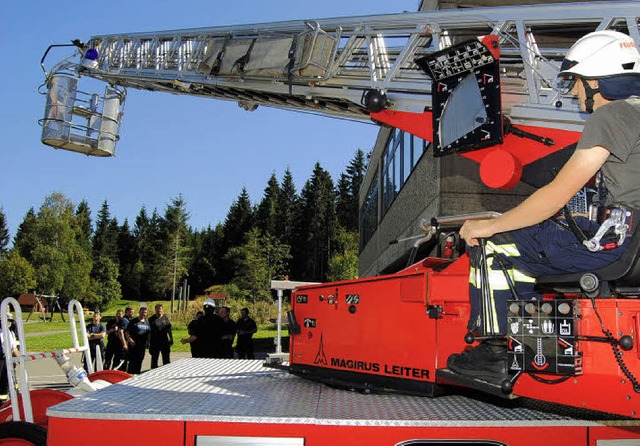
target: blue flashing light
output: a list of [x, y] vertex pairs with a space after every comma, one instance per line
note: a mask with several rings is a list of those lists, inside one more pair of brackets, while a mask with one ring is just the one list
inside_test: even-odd
[[93, 60], [97, 60], [98, 58], [98, 53], [96, 49], [88, 49], [85, 54], [84, 57], [87, 59]]

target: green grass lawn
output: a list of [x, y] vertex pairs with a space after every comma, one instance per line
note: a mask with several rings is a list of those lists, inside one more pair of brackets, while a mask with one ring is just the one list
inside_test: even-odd
[[[45, 352], [74, 347], [73, 346], [69, 325], [64, 324], [64, 327], [60, 327], [60, 331], [52, 332], [40, 330], [31, 333], [42, 333], [26, 337], [27, 352]], [[256, 351], [271, 353], [275, 351], [275, 345], [274, 340], [277, 334], [276, 330], [270, 327], [259, 327], [259, 331], [254, 336], [254, 343]], [[178, 340], [188, 337], [186, 329], [177, 329], [173, 331], [175, 342], [172, 347], [172, 351], [177, 352], [190, 352], [189, 344], [182, 345]], [[282, 340], [283, 350], [288, 351], [288, 336], [285, 330]], [[26, 334], [31, 331], [25, 330]]]
[[[73, 347], [71, 331], [68, 315], [65, 310], [64, 315], [64, 323], [59, 313], [55, 314], [52, 322], [48, 322], [50, 314], [46, 314], [48, 318], [46, 322], [41, 319], [39, 314], [33, 314], [28, 322], [24, 322], [27, 352], [46, 352]], [[277, 335], [277, 328], [272, 324], [259, 326], [258, 331], [254, 336], [255, 350], [261, 352], [275, 352], [275, 346], [274, 339]], [[169, 314], [174, 326], [173, 328], [174, 344], [171, 351], [180, 352], [190, 352], [189, 344], [182, 345], [178, 340], [188, 337], [184, 316], [175, 315], [175, 319]], [[110, 307], [102, 311], [102, 321], [106, 326], [107, 321], [114, 317], [117, 309], [124, 309], [127, 305], [137, 310], [141, 303], [129, 301], [119, 301]], [[156, 303], [162, 303], [167, 313], [170, 308], [170, 301], [146, 302], [150, 309], [154, 307]], [[288, 351], [288, 331], [282, 330], [282, 343], [284, 351]], [[92, 319], [92, 312], [85, 315], [84, 323], [89, 324]], [[28, 313], [23, 313], [23, 320], [27, 319]], [[80, 337], [80, 330], [79, 325], [77, 333]], [[148, 314], [154, 314], [151, 309]]]

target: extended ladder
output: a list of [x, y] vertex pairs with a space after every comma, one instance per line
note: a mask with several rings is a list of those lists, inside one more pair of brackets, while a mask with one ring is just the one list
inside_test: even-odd
[[[92, 123], [79, 127], [82, 139], [106, 121], [109, 128], [86, 144], [96, 145], [102, 137], [113, 143], [103, 155], [113, 155], [124, 97], [121, 86], [236, 101], [248, 111], [262, 105], [367, 120], [371, 117], [386, 123], [383, 111], [420, 114], [431, 107], [431, 79], [415, 64], [415, 59], [477, 36], [496, 35], [500, 46], [500, 68], [503, 111], [514, 123], [579, 131], [584, 120], [573, 97], [564, 97], [555, 79], [564, 53], [581, 36], [593, 30], [614, 29], [630, 34], [639, 44], [640, 1], [607, 1], [540, 5], [464, 9], [217, 27], [155, 32], [94, 36], [86, 45], [76, 40], [79, 55], [77, 63], [67, 59], [47, 73], [47, 85], [55, 85], [54, 78], [64, 73], [72, 78], [87, 76], [103, 80], [112, 86], [105, 96], [109, 115], [103, 119], [97, 107], [76, 107], [77, 115], [84, 113]], [[385, 92], [386, 98], [382, 111], [370, 99], [373, 92]], [[44, 143], [74, 150], [72, 139], [66, 148], [50, 137]], [[45, 131], [53, 123], [60, 124], [60, 118], [44, 118]], [[73, 124], [65, 132], [75, 133]], [[69, 117], [75, 113], [69, 105]]]

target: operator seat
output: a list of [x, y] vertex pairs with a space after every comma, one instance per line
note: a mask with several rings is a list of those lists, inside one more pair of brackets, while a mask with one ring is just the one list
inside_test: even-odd
[[[560, 292], [573, 292], [580, 291], [589, 297], [601, 297], [605, 298], [620, 295], [640, 294], [640, 224], [637, 224], [629, 241], [630, 245], [616, 262], [598, 270], [572, 273], [557, 274], [537, 277], [537, 283], [547, 288], [551, 288]], [[575, 287], [579, 285], [579, 290]]]

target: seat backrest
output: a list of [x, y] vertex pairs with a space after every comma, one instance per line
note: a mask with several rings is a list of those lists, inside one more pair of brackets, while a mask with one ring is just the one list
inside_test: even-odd
[[537, 282], [542, 284], [561, 283], [578, 283], [581, 276], [588, 272], [595, 274], [602, 281], [615, 282], [616, 286], [640, 286], [640, 262], [638, 261], [640, 257], [640, 224], [637, 224], [629, 241], [629, 245], [618, 260], [598, 270], [559, 274], [538, 277]]

